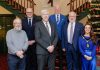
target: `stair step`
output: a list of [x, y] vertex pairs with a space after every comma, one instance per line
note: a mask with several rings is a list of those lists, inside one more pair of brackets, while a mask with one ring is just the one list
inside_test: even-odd
[[99, 20], [95, 21], [96, 20], [91, 20], [91, 23], [94, 24], [99, 24], [100, 23]]
[[93, 15], [90, 17], [100, 17], [100, 15]]
[[96, 28], [93, 30], [100, 30], [100, 28]]
[[91, 3], [90, 5], [92, 6], [93, 5], [100, 6], [100, 4], [96, 4], [95, 2], [95, 4]]
[[[56, 65], [55, 70], [59, 70], [59, 66], [58, 68]], [[44, 68], [47, 70], [48, 70], [48, 67]]]
[[93, 32], [96, 34], [100, 34], [100, 32]]
[[67, 67], [65, 66], [64, 65], [63, 70], [67, 70]]
[[100, 6], [99, 8], [92, 8], [89, 10], [100, 10]]

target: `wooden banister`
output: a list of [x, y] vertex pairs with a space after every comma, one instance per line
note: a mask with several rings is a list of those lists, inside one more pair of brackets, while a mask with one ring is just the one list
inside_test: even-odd
[[76, 11], [74, 12], [79, 13], [83, 11], [84, 9], [89, 7], [88, 4], [88, 0], [70, 0], [70, 2], [66, 5], [70, 7], [70, 11]]
[[13, 6], [15, 8], [13, 9], [18, 9], [19, 10], [23, 13], [25, 13], [25, 9], [30, 7], [33, 8], [34, 11], [34, 5], [36, 5], [34, 2], [34, 0], [6, 0], [4, 1], [8, 2], [8, 4]]
[[75, 1], [76, 0], [70, 0], [70, 2], [66, 5], [69, 5]]
[[49, 4], [50, 2], [52, 7], [53, 5], [53, 0], [49, 0], [48, 3]]

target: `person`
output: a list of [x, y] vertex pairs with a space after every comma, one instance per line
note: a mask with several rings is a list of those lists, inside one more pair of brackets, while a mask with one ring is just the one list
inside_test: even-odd
[[11, 70], [25, 70], [26, 63], [25, 62], [26, 55], [25, 54], [26, 49], [27, 51], [28, 45], [28, 39], [25, 31], [22, 30], [22, 24], [21, 19], [17, 18], [15, 20], [14, 18], [13, 25], [14, 28], [8, 31], [6, 37], [6, 41], [8, 49], [8, 69]]
[[49, 17], [49, 21], [50, 21], [56, 25], [58, 34], [59, 40], [61, 40], [61, 34], [62, 30], [61, 32], [62, 26], [66, 21], [68, 19], [62, 14], [61, 13], [61, 7], [60, 9], [59, 5], [55, 5], [54, 7], [55, 13]]
[[59, 56], [60, 65], [59, 63], [60, 69], [61, 70], [63, 69], [62, 63], [63, 57], [62, 59], [63, 52], [61, 46], [62, 46], [61, 43], [61, 39], [62, 41], [61, 37], [62, 31], [62, 27], [64, 24], [65, 23], [66, 23], [67, 18], [62, 14], [61, 13], [61, 9], [58, 4], [54, 6], [55, 13], [54, 14], [50, 16], [49, 20], [53, 23], [54, 23], [57, 28], [58, 38], [58, 43], [57, 43]]
[[43, 9], [42, 11], [41, 9], [41, 13], [42, 21], [41, 21], [37, 23], [36, 22], [35, 31], [35, 39], [37, 44], [36, 47], [37, 58], [38, 70], [45, 70], [45, 65], [47, 64], [48, 65], [48, 69], [51, 70], [55, 70], [55, 49], [58, 38], [56, 29], [54, 25], [54, 23], [53, 25], [50, 21], [49, 23], [49, 13], [47, 9]]
[[28, 44], [29, 42], [28, 50], [26, 52], [26, 62], [27, 62], [26, 66], [26, 70], [37, 70], [37, 64], [36, 60], [37, 62], [36, 53], [36, 45], [34, 31], [35, 27], [35, 23], [38, 22], [38, 17], [37, 16], [33, 14], [33, 9], [31, 8], [27, 8], [26, 11], [26, 16], [23, 20], [22, 18], [22, 28], [26, 33], [28, 37]]
[[79, 67], [80, 60], [78, 59], [80, 58], [79, 55], [80, 53], [79, 52], [78, 41], [81, 34], [83, 30], [83, 24], [81, 24], [81, 23], [76, 21], [76, 16], [77, 16], [75, 12], [71, 11], [70, 13], [69, 11], [69, 17], [68, 15], [69, 22], [67, 22], [64, 26], [63, 24], [62, 33], [62, 46], [63, 44], [62, 49], [64, 51], [66, 51], [66, 55], [67, 65], [67, 70], [80, 70]]
[[84, 28], [84, 30], [82, 36], [80, 36], [79, 41], [79, 48], [81, 53], [81, 57], [82, 69], [80, 70], [96, 70], [96, 37], [94, 33], [93, 32], [92, 25], [88, 23], [87, 23]]

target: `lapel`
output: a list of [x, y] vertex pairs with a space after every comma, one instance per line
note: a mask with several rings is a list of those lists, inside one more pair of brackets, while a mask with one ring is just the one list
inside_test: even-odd
[[77, 32], [77, 28], [79, 27], [77, 27], [78, 25], [77, 21], [76, 23], [75, 21], [75, 26], [73, 38], [74, 39]]
[[62, 21], [62, 15], [60, 13], [60, 22], [59, 23], [63, 22]]
[[[54, 22], [57, 23], [56, 20], [56, 15], [54, 13], [53, 18]], [[56, 23], [56, 25], [57, 25], [57, 24]]]
[[42, 20], [41, 23], [42, 27], [43, 25], [43, 29], [46, 33], [47, 34], [49, 35], [47, 36], [50, 36], [43, 22]]
[[26, 26], [28, 26], [28, 18], [26, 18]]
[[67, 32], [69, 22], [65, 24], [67, 25], [63, 26], [66, 27], [64, 29], [64, 33], [66, 34], [64, 34], [66, 37], [67, 42], [68, 40], [68, 33], [67, 35], [68, 30]]
[[32, 26], [34, 26], [35, 22], [35, 18], [33, 16], [32, 22]]

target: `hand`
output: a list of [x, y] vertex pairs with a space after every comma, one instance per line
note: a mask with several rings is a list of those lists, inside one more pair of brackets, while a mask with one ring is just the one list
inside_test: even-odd
[[35, 40], [30, 40], [32, 41], [28, 41], [29, 45], [33, 45], [35, 42]]
[[85, 55], [84, 56], [87, 60], [91, 60], [92, 58], [92, 57]]
[[17, 51], [16, 54], [19, 58], [23, 58], [25, 56], [23, 54], [25, 53], [22, 51]]
[[89, 56], [88, 55], [87, 60], [91, 60], [93, 58]]
[[21, 50], [20, 53], [23, 54], [24, 54], [24, 51]]
[[84, 56], [87, 60], [87, 55], [85, 55]]
[[52, 46], [50, 46], [46, 49], [50, 52], [48, 53], [52, 53], [54, 49], [54, 48], [53, 44]]
[[31, 40], [31, 41], [33, 45], [36, 41], [35, 40]]
[[66, 49], [65, 48], [62, 49], [65, 53]]
[[52, 49], [52, 53], [53, 52], [55, 47], [53, 46], [55, 45], [51, 45]]

